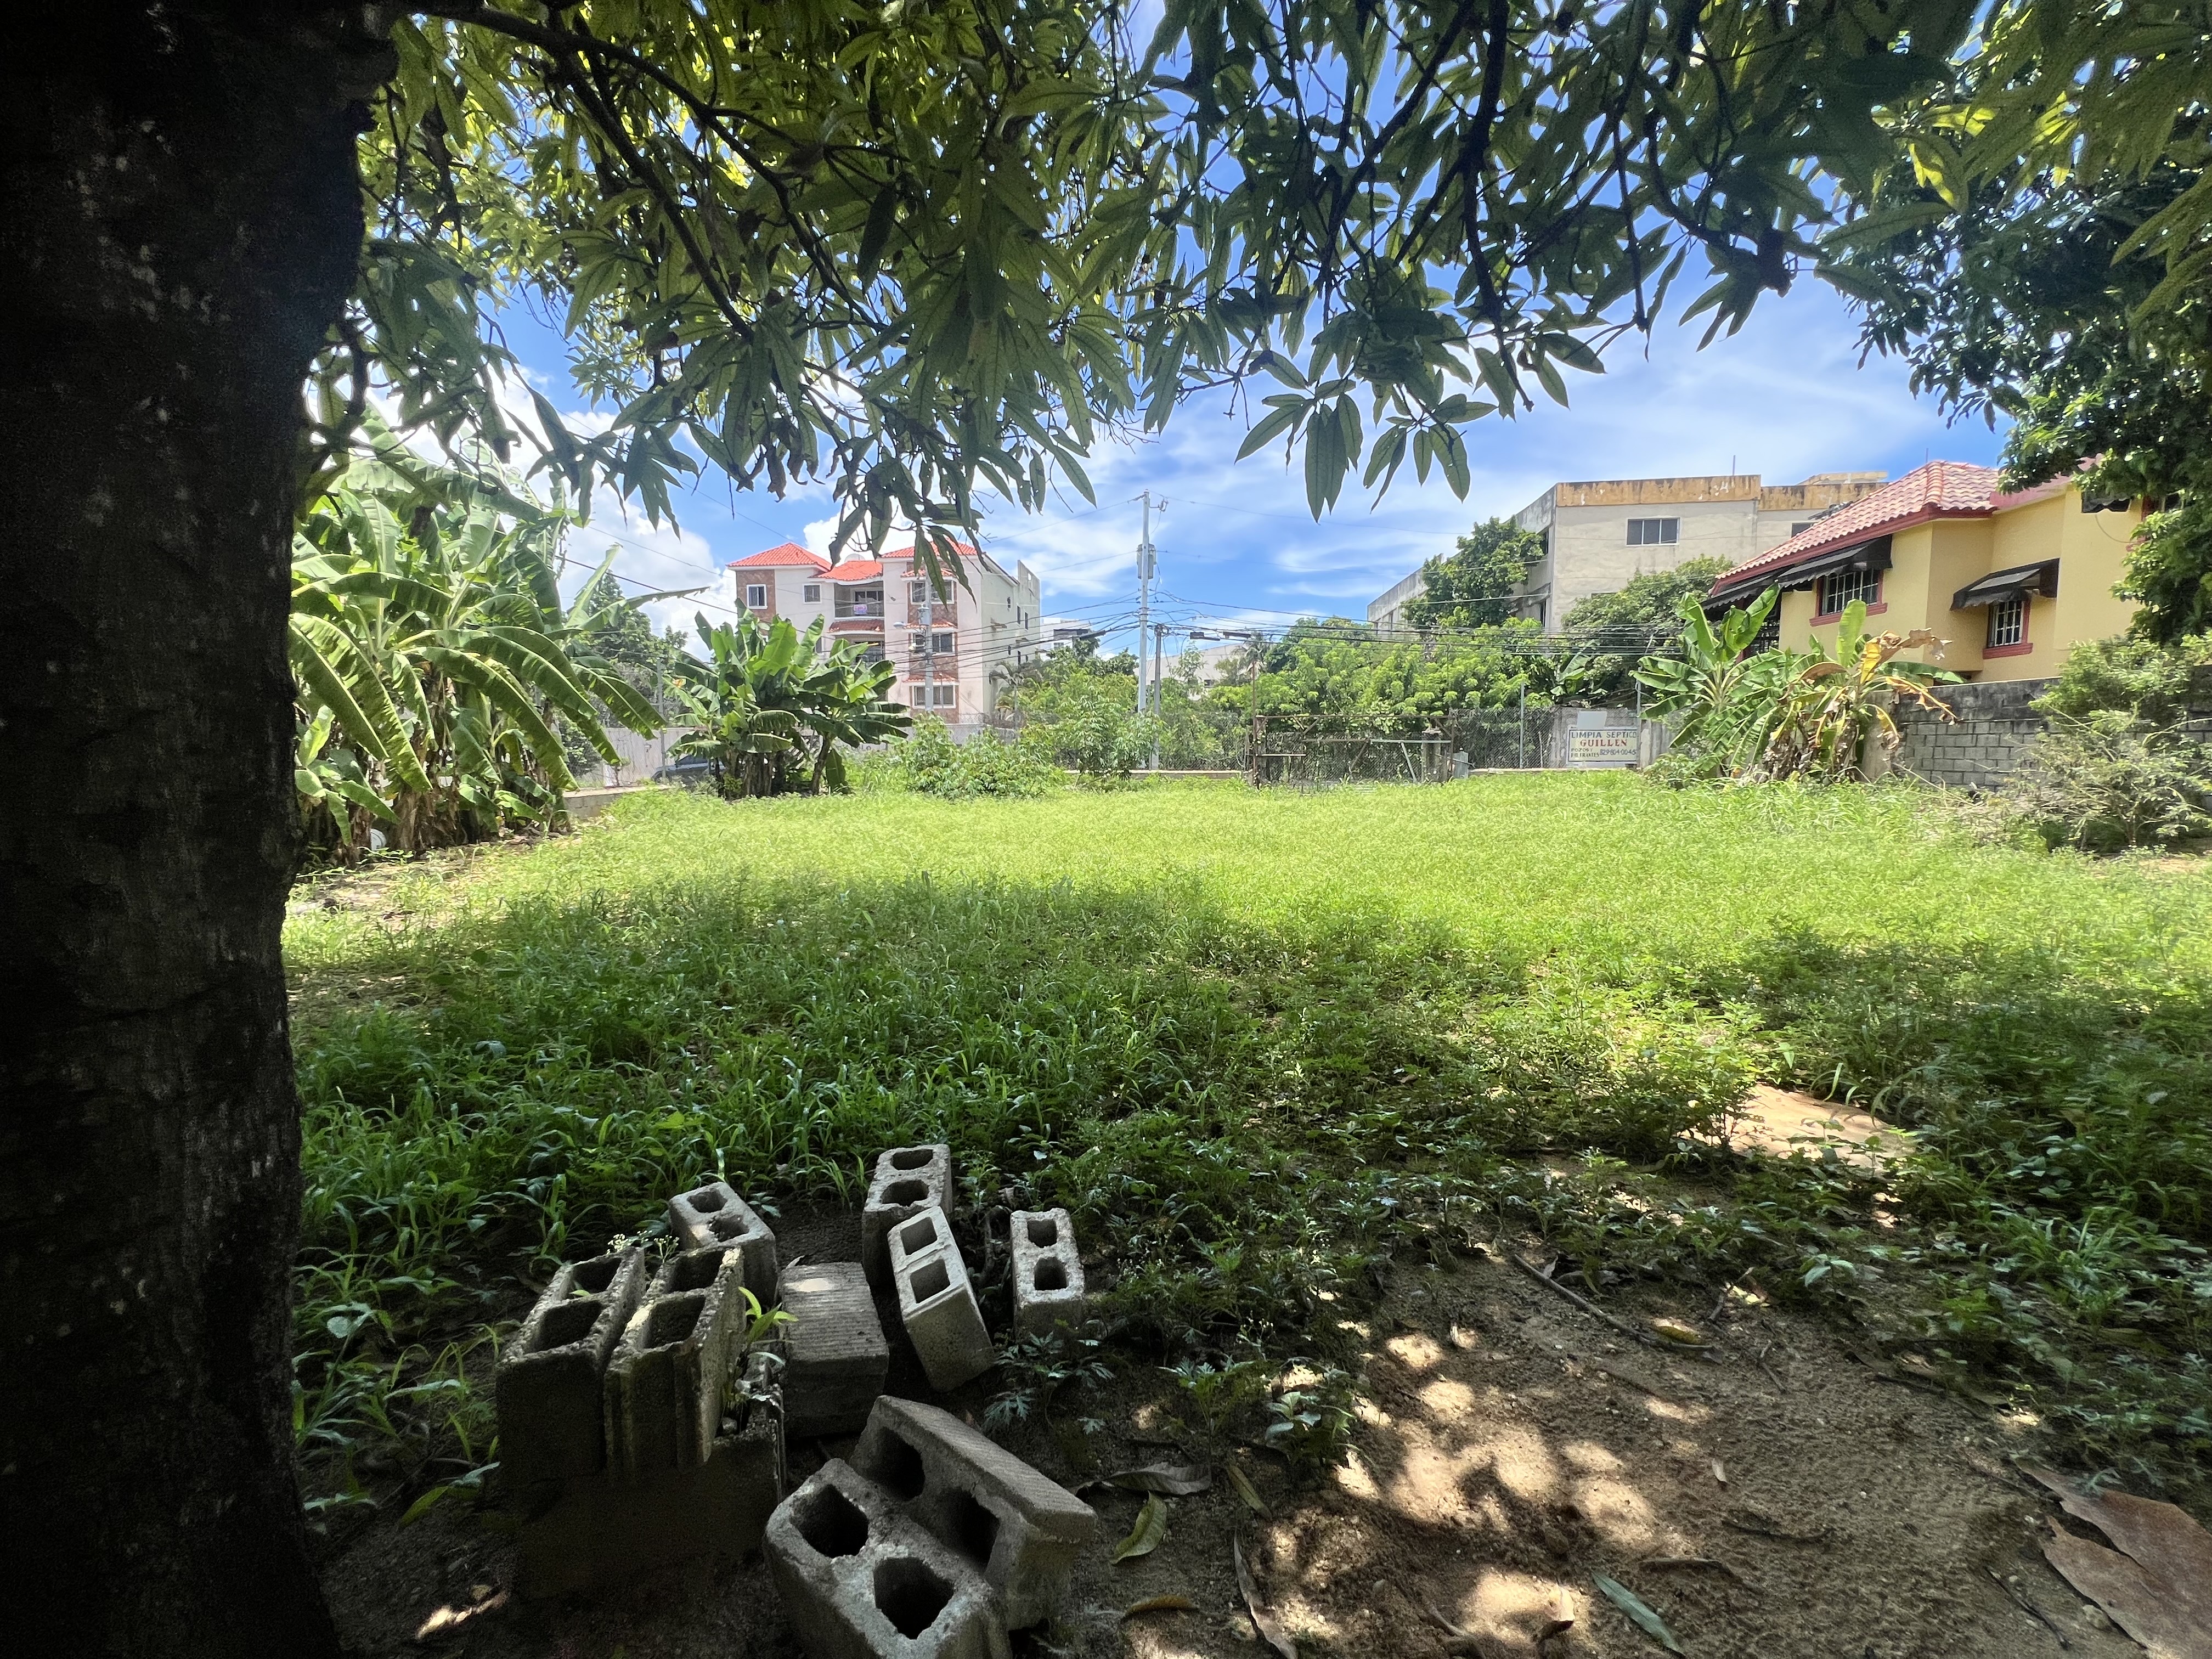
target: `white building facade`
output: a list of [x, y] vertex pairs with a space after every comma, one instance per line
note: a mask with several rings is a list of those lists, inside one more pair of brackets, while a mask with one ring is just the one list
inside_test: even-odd
[[[1798, 483], [1765, 487], [1758, 474], [1558, 483], [1514, 516], [1515, 525], [1542, 537], [1543, 552], [1515, 593], [1520, 612], [1551, 633], [1559, 633], [1568, 613], [1583, 599], [1620, 591], [1637, 576], [1670, 569], [1694, 559], [1717, 559], [1731, 566], [1750, 559], [1808, 528], [1821, 514], [1868, 495], [1886, 480], [1883, 472], [1816, 474]], [[1404, 628], [1403, 607], [1425, 589], [1418, 570], [1395, 585], [1368, 606], [1368, 621], [1386, 633]]]
[[966, 582], [936, 596], [911, 546], [886, 553], [882, 559], [846, 559], [836, 564], [805, 548], [787, 543], [730, 564], [735, 604], [763, 621], [787, 617], [803, 634], [817, 617], [826, 619], [824, 648], [833, 639], [854, 642], [870, 659], [890, 659], [898, 667], [897, 698], [918, 713], [929, 712], [953, 726], [981, 724], [997, 706], [1010, 669], [1039, 651], [1041, 585], [1036, 572], [1018, 562], [1011, 572], [984, 551], [963, 544], [958, 550]]

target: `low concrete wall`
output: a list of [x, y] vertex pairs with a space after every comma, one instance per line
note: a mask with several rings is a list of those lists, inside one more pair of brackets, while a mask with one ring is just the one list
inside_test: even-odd
[[565, 811], [572, 822], [581, 822], [597, 816], [612, 801], [624, 796], [675, 786], [641, 784], [616, 787], [577, 789], [568, 792], [564, 798]]
[[2015, 769], [2025, 750], [2045, 728], [2045, 720], [2028, 705], [2055, 683], [2048, 678], [1947, 686], [1936, 693], [1958, 718], [1948, 723], [1930, 711], [1917, 708], [1899, 709], [1895, 716], [1903, 739], [1893, 762], [1895, 769], [1933, 783], [1952, 787], [1987, 787], [2002, 782]]

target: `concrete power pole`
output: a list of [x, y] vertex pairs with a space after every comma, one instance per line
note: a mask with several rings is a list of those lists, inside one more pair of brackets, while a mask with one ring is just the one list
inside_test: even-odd
[[[934, 716], [934, 648], [933, 632], [935, 586], [925, 572], [922, 576], [924, 599], [921, 641], [924, 667], [924, 704], [926, 712]], [[909, 562], [909, 617], [913, 614], [912, 580], [921, 562], [918, 557]], [[921, 552], [921, 540], [918, 533], [915, 548], [917, 555]]]
[[[1150, 593], [1156, 570], [1156, 556], [1149, 526], [1154, 503], [1149, 489], [1140, 494], [1144, 512], [1142, 537], [1138, 552], [1138, 576], [1139, 586], [1138, 612], [1137, 713], [1141, 715], [1148, 712], [1146, 647], [1150, 628]], [[1164, 500], [1158, 504], [1164, 512], [1166, 503]]]

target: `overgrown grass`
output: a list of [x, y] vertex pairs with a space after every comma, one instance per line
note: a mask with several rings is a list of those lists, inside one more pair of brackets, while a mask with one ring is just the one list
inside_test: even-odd
[[[329, 1449], [438, 1443], [458, 1468], [481, 1456], [487, 1428], [461, 1359], [525, 1273], [649, 1225], [668, 1192], [711, 1170], [767, 1198], [856, 1194], [872, 1152], [900, 1139], [949, 1138], [974, 1192], [1071, 1206], [1088, 1242], [1111, 1247], [1115, 1342], [1187, 1369], [1346, 1358], [1340, 1321], [1390, 1254], [1449, 1249], [1500, 1225], [1540, 1231], [1600, 1285], [1638, 1272], [1718, 1284], [1751, 1271], [1772, 1294], [1858, 1302], [1884, 1331], [2041, 1411], [2082, 1456], [2154, 1478], [2211, 1449], [2212, 878], [1972, 845], [1899, 790], [1667, 792], [1624, 776], [1535, 776], [1297, 798], [1222, 785], [955, 804], [899, 795], [726, 804], [678, 796], [636, 799], [580, 837], [407, 876], [375, 905], [295, 920], [288, 950], [302, 991], [295, 1038], [308, 1119], [301, 1365], [302, 1438]], [[1886, 1183], [1902, 1226], [1874, 1224], [1876, 1183], [1844, 1169], [1724, 1164], [1683, 1138], [1713, 1125], [1758, 1078], [1856, 1101], [1923, 1130], [1922, 1149]]]

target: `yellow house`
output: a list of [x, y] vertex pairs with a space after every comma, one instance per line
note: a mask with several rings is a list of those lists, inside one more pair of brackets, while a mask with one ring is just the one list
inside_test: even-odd
[[2113, 597], [2128, 545], [2142, 517], [2141, 503], [2088, 499], [2068, 479], [2010, 494], [2001, 490], [1997, 470], [1957, 462], [1932, 462], [1824, 515], [1804, 531], [1721, 576], [1705, 601], [1709, 613], [1749, 603], [1771, 585], [1783, 588], [1778, 611], [1780, 645], [1802, 651], [1816, 637], [1833, 651], [1839, 613], [1856, 599], [1867, 601], [1869, 632], [1932, 630], [1939, 644], [1905, 655], [1942, 665], [1972, 682], [2055, 677], [2075, 642], [2123, 632], [2135, 611], [2134, 603]]

